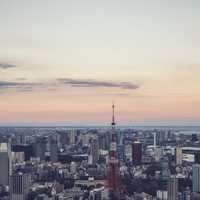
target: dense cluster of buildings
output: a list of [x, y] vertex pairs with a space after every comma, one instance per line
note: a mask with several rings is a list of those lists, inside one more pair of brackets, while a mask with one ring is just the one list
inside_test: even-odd
[[[53, 128], [0, 128], [0, 199], [5, 200], [90, 200], [124, 199], [133, 200], [191, 200], [200, 199], [200, 146], [198, 133], [188, 134], [178, 129], [162, 128], [158, 129], [150, 128], [128, 128], [124, 127], [116, 129], [112, 122], [112, 128], [108, 127], [93, 128], [89, 127], [79, 128], [67, 128], [63, 127]], [[117, 190], [116, 186], [120, 195], [112, 196], [110, 190]]]

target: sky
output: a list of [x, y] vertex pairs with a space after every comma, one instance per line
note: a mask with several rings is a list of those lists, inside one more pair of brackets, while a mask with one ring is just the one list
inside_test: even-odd
[[100, 0], [41, 0], [0, 0], [0, 125], [24, 124], [101, 125], [109, 125], [112, 111], [111, 106], [113, 100], [116, 105], [116, 119], [118, 125], [199, 125], [200, 117], [200, 17], [200, 0], [167, 0], [163, 1], [157, 0]]

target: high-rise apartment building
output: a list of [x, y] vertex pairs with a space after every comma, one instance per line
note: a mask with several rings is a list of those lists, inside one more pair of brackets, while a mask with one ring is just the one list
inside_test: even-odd
[[90, 145], [90, 153], [92, 157], [92, 163], [95, 164], [99, 161], [99, 147], [98, 140], [96, 139], [92, 139]]
[[167, 190], [168, 181], [170, 177], [171, 173], [170, 172], [169, 165], [169, 161], [167, 157], [164, 157], [160, 159], [161, 167], [161, 186], [162, 190]]
[[133, 164], [134, 164], [136, 165], [141, 163], [142, 161], [142, 145], [139, 141], [135, 141], [134, 143], [133, 141], [132, 148], [132, 158]]
[[200, 152], [198, 151], [199, 152], [195, 152], [195, 164], [200, 164]]
[[47, 146], [47, 142], [45, 137], [38, 137], [37, 136], [36, 141], [34, 145], [34, 151], [35, 157], [37, 157], [41, 160], [45, 160], [45, 154]]
[[161, 160], [159, 159], [161, 159], [163, 154], [163, 150], [162, 147], [158, 146], [157, 145], [154, 149], [155, 161], [157, 161], [157, 162]]
[[17, 173], [19, 174], [15, 174], [10, 177], [10, 194], [11, 200], [26, 200], [26, 198], [28, 194], [30, 187], [30, 183], [31, 181], [30, 176], [29, 174]]
[[176, 147], [175, 153], [176, 157], [176, 165], [182, 165], [182, 159], [183, 157], [182, 152], [182, 148], [180, 147]]
[[124, 147], [124, 155], [125, 161], [132, 162], [132, 146], [130, 144], [126, 144]]
[[178, 180], [175, 176], [171, 176], [168, 181], [168, 200], [177, 200], [178, 196]]
[[11, 147], [9, 142], [5, 143], [0, 143], [0, 185], [9, 185], [9, 177], [12, 173], [12, 164], [11, 151]]
[[193, 192], [200, 192], [200, 164], [194, 164], [193, 167], [193, 176], [192, 180], [193, 184]]
[[52, 139], [50, 142], [50, 160], [53, 162], [57, 162], [58, 161], [58, 157], [59, 151], [57, 141], [56, 141]]
[[70, 140], [70, 144], [75, 144], [76, 140], [75, 142], [76, 138], [76, 132], [73, 128], [70, 132], [70, 138], [69, 136]]
[[109, 140], [110, 142], [109, 133], [105, 132], [102, 133], [98, 134], [99, 148], [104, 150], [108, 150], [109, 149], [109, 145], [110, 144]]

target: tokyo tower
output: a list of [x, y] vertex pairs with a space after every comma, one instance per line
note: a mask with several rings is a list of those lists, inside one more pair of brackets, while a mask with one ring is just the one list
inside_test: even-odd
[[111, 127], [112, 125], [111, 136], [111, 140], [109, 156], [108, 167], [108, 187], [110, 198], [111, 199], [116, 199], [116, 200], [120, 199], [120, 177], [119, 166], [119, 162], [117, 154], [117, 135], [115, 127], [115, 106], [113, 103], [112, 108], [113, 113]]

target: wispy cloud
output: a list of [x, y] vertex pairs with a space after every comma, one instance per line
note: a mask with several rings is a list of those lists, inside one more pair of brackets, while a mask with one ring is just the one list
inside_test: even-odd
[[17, 67], [17, 65], [9, 63], [4, 62], [0, 62], [0, 69], [4, 69], [13, 68]]
[[0, 81], [0, 90], [13, 89], [25, 90], [27, 89], [32, 90], [36, 87], [40, 87], [44, 84], [37, 82], [24, 82], [8, 81]]
[[[30, 91], [41, 89], [50, 91], [52, 89], [54, 90], [67, 87], [88, 88], [117, 88], [123, 90], [134, 90], [139, 88], [139, 85], [131, 83], [132, 82], [121, 82], [107, 81], [103, 81], [87, 79], [69, 79], [71, 78], [49, 80], [41, 81], [43, 80], [37, 81], [28, 81], [27, 79], [21, 78], [19, 79], [14, 80], [16, 81], [0, 81], [0, 90], [4, 90], [15, 89], [16, 91], [23, 92], [32, 92]], [[122, 93], [116, 93], [119, 95], [125, 95]]]
[[139, 87], [139, 85], [131, 83], [132, 82], [119, 82], [107, 81], [103, 81], [88, 79], [71, 79], [67, 78], [65, 79], [61, 78], [63, 79], [58, 79], [58, 81], [62, 84], [68, 85], [74, 87], [102, 87], [113, 88], [130, 89], [138, 89]]

